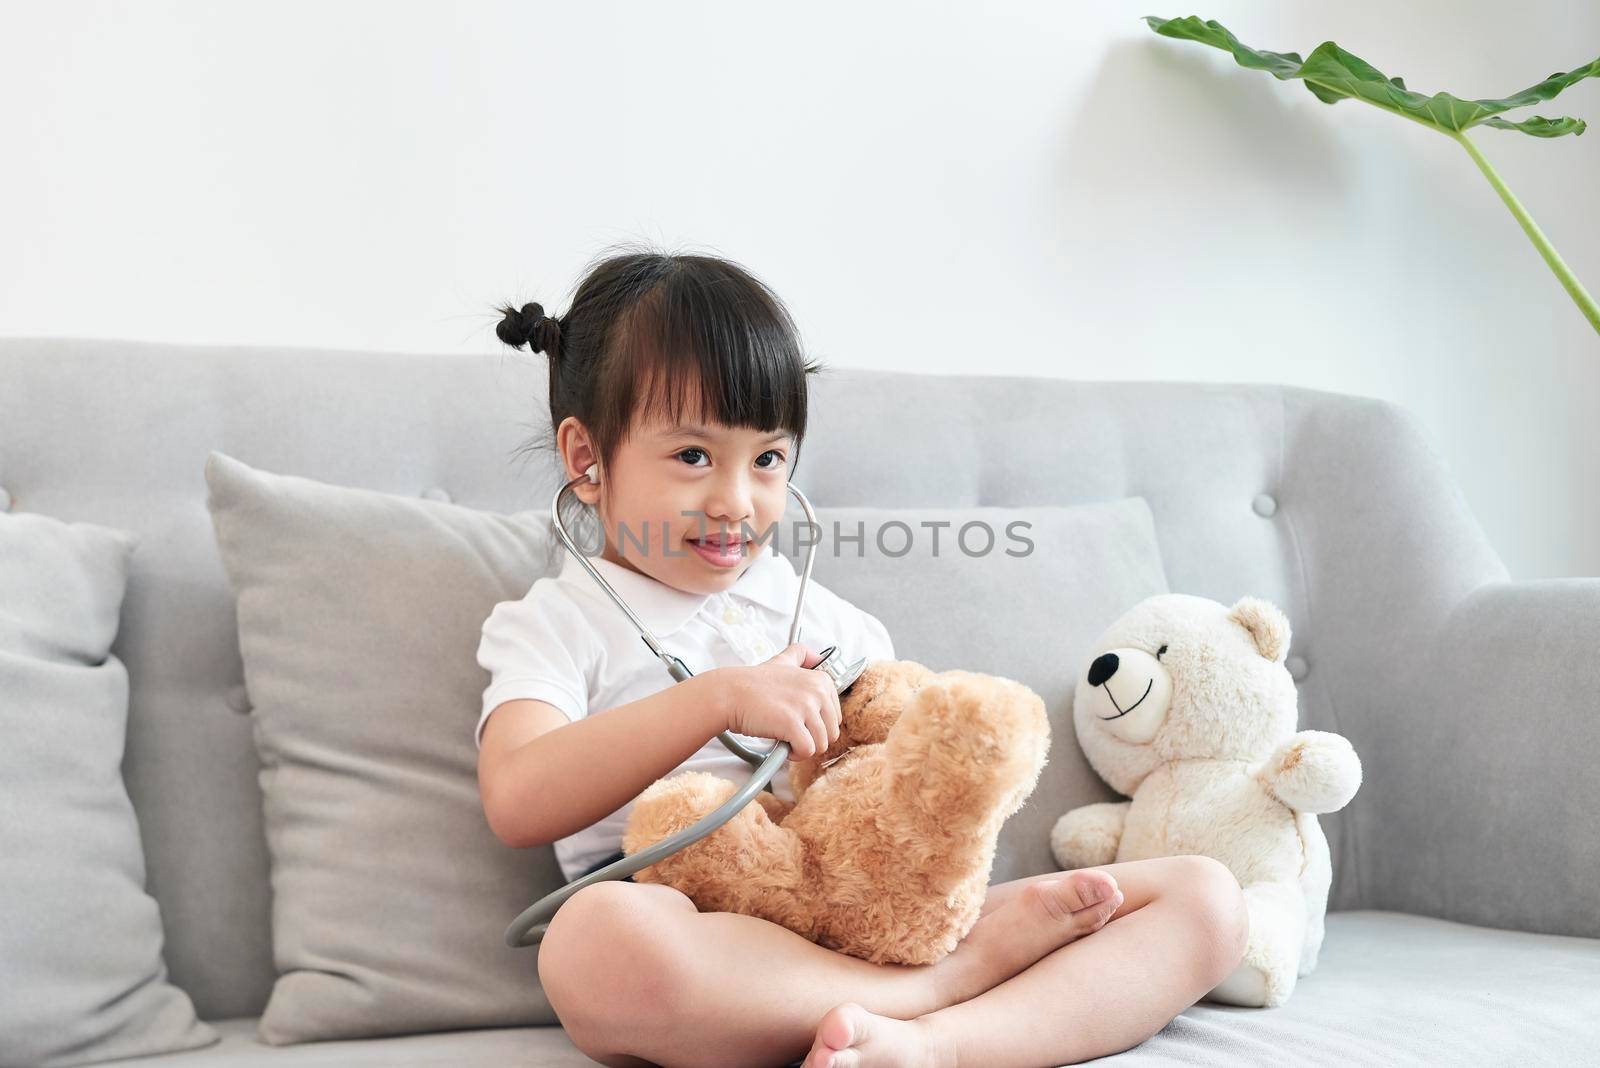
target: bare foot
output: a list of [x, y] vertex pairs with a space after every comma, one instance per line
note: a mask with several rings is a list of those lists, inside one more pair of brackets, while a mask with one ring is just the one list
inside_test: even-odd
[[1097, 869], [1082, 869], [1062, 873], [1060, 877], [1030, 883], [1009, 902], [981, 916], [968, 934], [946, 958], [933, 966], [942, 970], [941, 987], [946, 1005], [970, 999], [1017, 974], [1048, 953], [1100, 928], [1123, 902], [1123, 895], [1113, 875]]
[[819, 1022], [813, 1046], [803, 1063], [803, 1068], [929, 1068], [943, 1063], [941, 1051], [926, 1026], [918, 1020], [907, 1021], [873, 1014], [857, 1003], [845, 1002], [828, 1011]]

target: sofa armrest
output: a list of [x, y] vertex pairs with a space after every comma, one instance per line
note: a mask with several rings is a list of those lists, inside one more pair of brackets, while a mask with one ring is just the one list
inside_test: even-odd
[[1363, 853], [1368, 862], [1365, 891], [1372, 906], [1420, 913], [1486, 926], [1600, 938], [1600, 577], [1488, 583], [1474, 590], [1450, 613], [1429, 648], [1416, 650], [1408, 701], [1396, 702], [1393, 715], [1409, 717], [1390, 736], [1408, 752], [1384, 763], [1405, 779], [1388, 793], [1402, 803], [1386, 806], [1378, 825], [1385, 840]]

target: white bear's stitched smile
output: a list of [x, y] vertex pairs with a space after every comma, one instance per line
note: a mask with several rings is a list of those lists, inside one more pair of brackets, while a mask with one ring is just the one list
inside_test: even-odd
[[1110, 690], [1101, 684], [1107, 696], [1119, 710], [1116, 715], [1107, 717], [1096, 717], [1106, 721], [1113, 720], [1131, 712], [1139, 706], [1149, 694], [1153, 686], [1153, 678], [1147, 684], [1146, 690], [1135, 703], [1125, 710], [1116, 705], [1115, 699]]

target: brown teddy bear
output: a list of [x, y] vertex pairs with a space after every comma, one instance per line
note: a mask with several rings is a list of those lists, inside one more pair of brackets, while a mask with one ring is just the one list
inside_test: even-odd
[[[826, 752], [789, 763], [792, 805], [765, 791], [717, 830], [634, 874], [635, 881], [665, 883], [685, 893], [701, 911], [731, 911], [767, 919], [822, 945], [875, 963], [930, 964], [950, 953], [976, 922], [986, 893], [999, 829], [1033, 791], [1048, 754], [1049, 721], [1041, 698], [1011, 679], [959, 670], [936, 673], [913, 661], [873, 661], [842, 696], [840, 736]], [[685, 772], [657, 781], [640, 794], [629, 817], [621, 845], [630, 856], [690, 826], [734, 795], [736, 783], [705, 772]]]

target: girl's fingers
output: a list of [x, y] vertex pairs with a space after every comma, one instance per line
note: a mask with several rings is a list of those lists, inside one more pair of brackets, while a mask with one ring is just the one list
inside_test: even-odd
[[834, 687], [834, 679], [828, 679], [827, 684], [827, 704], [834, 715], [834, 742], [829, 742], [829, 746], [838, 741], [838, 734], [845, 729], [845, 709], [838, 699], [838, 691]]
[[817, 672], [818, 681], [822, 688], [821, 709], [822, 715], [829, 733], [828, 745], [836, 739], [841, 728], [842, 712], [838, 693], [831, 677], [822, 672]]
[[812, 755], [819, 755], [827, 750], [829, 743], [827, 737], [827, 731], [822, 714], [819, 710], [813, 709], [807, 713], [807, 724], [815, 740], [817, 747]]
[[793, 663], [801, 667], [809, 668], [820, 659], [806, 647], [803, 643], [796, 641], [787, 646], [774, 656], [773, 660], [785, 660]]

